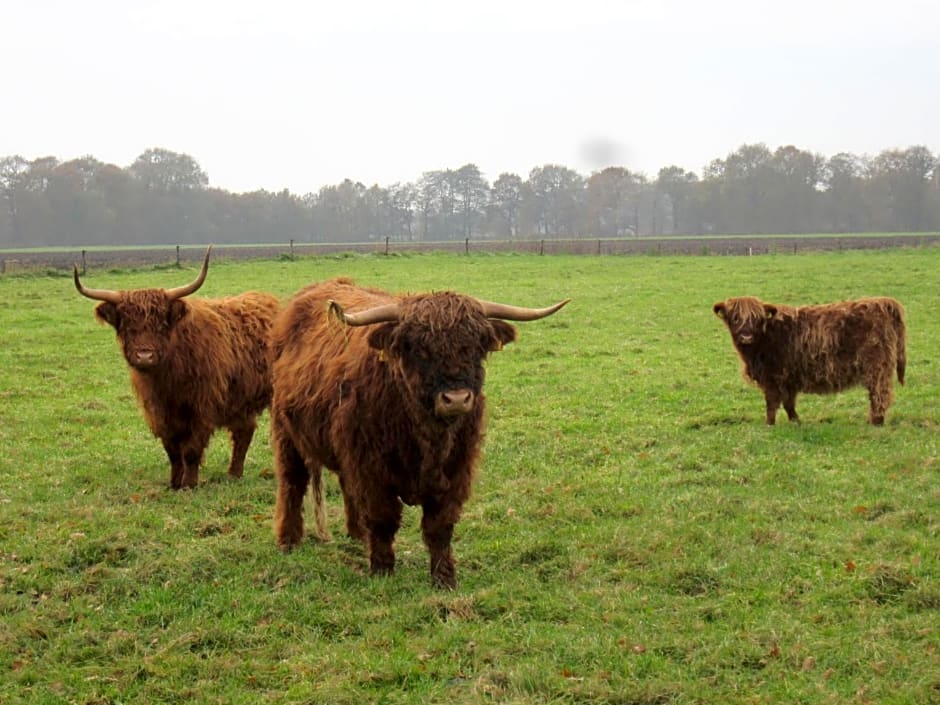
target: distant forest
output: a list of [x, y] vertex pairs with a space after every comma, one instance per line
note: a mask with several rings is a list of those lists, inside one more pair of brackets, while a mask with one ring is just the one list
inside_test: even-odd
[[126, 168], [104, 163], [90, 156], [63, 162], [52, 156], [30, 161], [18, 156], [0, 158], [0, 247], [228, 243], [345, 242], [462, 240], [466, 238], [520, 239], [536, 237], [618, 237], [753, 233], [940, 232], [940, 159], [923, 146], [884, 151], [874, 157], [840, 153], [828, 158], [787, 145], [773, 151], [761, 143], [746, 145], [706, 166], [700, 176], [675, 165], [662, 168], [655, 178], [621, 167], [609, 167], [586, 176], [559, 164], [534, 167], [526, 177], [504, 172], [490, 184], [475, 164], [424, 173], [416, 182], [369, 186], [349, 180], [304, 195], [263, 190], [238, 194], [210, 187], [208, 176], [193, 157], [163, 149], [148, 149]]

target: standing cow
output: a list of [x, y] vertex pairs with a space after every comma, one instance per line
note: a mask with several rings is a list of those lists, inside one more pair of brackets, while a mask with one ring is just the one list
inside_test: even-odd
[[283, 550], [291, 550], [303, 537], [302, 503], [308, 484], [312, 485], [318, 534], [326, 539], [321, 471], [323, 465], [337, 473], [346, 511], [346, 529], [351, 537], [366, 541], [372, 574], [392, 573], [395, 561], [393, 542], [401, 521], [402, 503], [422, 506], [422, 535], [430, 554], [430, 574], [436, 586], [455, 588], [456, 575], [451, 546], [452, 532], [468, 497], [481, 442], [484, 419], [484, 359], [516, 339], [516, 330], [504, 320], [525, 321], [547, 317], [561, 308], [567, 300], [545, 309], [529, 309], [491, 303], [449, 292], [400, 296], [356, 286], [347, 278], [311, 285], [298, 293], [279, 316], [272, 333], [273, 376], [272, 435], [278, 485], [275, 516], [276, 541]]
[[743, 363], [743, 374], [763, 391], [766, 403], [766, 424], [774, 425], [778, 406], [782, 404], [790, 421], [799, 421], [795, 407], [797, 393], [833, 393], [855, 386], [864, 386], [868, 389], [870, 405], [868, 420], [872, 425], [882, 425], [887, 411], [893, 400], [893, 378], [896, 373], [900, 384], [904, 383], [906, 359], [904, 309], [896, 299], [883, 297], [797, 307], [770, 304], [753, 297], [737, 297], [713, 304], [713, 312], [727, 324], [734, 345]]
[[256, 418], [270, 403], [272, 391], [266, 340], [280, 305], [274, 296], [254, 292], [217, 300], [185, 299], [203, 285], [208, 268], [211, 245], [206, 253], [200, 274], [191, 284], [175, 288], [116, 291], [86, 288], [80, 281], [77, 266], [74, 271], [75, 288], [85, 296], [102, 302], [95, 308], [95, 318], [114, 327], [130, 370], [131, 382], [151, 431], [161, 440], [171, 463], [171, 488], [196, 487], [199, 468], [212, 432], [223, 426], [230, 431], [233, 448], [228, 474], [237, 478], [242, 476], [245, 456], [256, 428]]

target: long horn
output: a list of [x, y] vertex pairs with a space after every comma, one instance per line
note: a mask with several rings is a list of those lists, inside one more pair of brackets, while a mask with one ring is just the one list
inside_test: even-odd
[[74, 279], [75, 286], [80, 293], [85, 296], [92, 299], [108, 302], [115, 304], [119, 303], [120, 299], [120, 292], [112, 290], [86, 288], [80, 281], [77, 264], [73, 263]]
[[191, 294], [198, 290], [204, 282], [207, 274], [210, 255], [213, 245], [209, 245], [207, 249], [201, 271], [195, 280], [189, 284], [182, 286], [165, 290], [170, 300], [177, 299]]
[[395, 303], [377, 306], [360, 312], [347, 314], [339, 303], [333, 300], [328, 301], [329, 312], [341, 320], [347, 325], [352, 326], [360, 326], [399, 320], [399, 304]]
[[566, 299], [546, 308], [536, 309], [478, 300], [483, 308], [485, 315], [489, 318], [517, 321], [528, 321], [537, 320], [553, 314], [566, 305], [571, 299]]

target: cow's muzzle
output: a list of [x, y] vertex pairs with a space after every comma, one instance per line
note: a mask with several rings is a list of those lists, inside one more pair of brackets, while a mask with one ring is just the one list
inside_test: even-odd
[[454, 417], [463, 415], [469, 413], [473, 407], [475, 399], [475, 393], [470, 389], [463, 388], [449, 390], [438, 393], [435, 399], [435, 413], [441, 417]]
[[144, 348], [140, 348], [129, 353], [128, 358], [128, 362], [135, 368], [143, 370], [155, 367], [159, 361], [159, 355], [156, 350]]

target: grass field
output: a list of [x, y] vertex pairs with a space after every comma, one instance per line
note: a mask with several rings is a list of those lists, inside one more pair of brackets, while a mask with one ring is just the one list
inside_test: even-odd
[[[276, 551], [272, 531], [274, 485], [265, 414], [241, 481], [226, 479], [227, 437], [215, 436], [196, 491], [170, 492], [168, 463], [137, 410], [112, 330], [93, 321], [93, 303], [77, 295], [69, 277], [26, 275], [0, 279], [0, 703], [605, 703], [627, 705], [686, 703], [940, 703], [940, 248], [738, 258], [475, 255], [362, 256], [214, 264], [200, 295], [218, 296], [256, 287], [287, 297], [306, 282], [341, 274], [396, 291], [445, 289], [537, 307], [571, 296], [572, 304], [548, 320], [518, 324], [520, 338], [488, 363], [489, 427], [477, 484], [454, 537], [460, 585], [453, 593], [431, 588], [417, 510], [406, 510], [395, 576], [370, 578], [363, 548], [342, 536], [342, 504], [334, 477], [328, 477], [332, 544], [310, 541], [288, 556]], [[908, 374], [882, 429], [866, 425], [866, 391], [799, 398], [800, 423], [765, 427], [761, 392], [745, 384], [725, 328], [710, 310], [714, 301], [743, 293], [793, 305], [872, 295], [894, 295], [908, 313]], [[94, 287], [176, 286], [192, 277], [195, 270], [90, 271], [85, 282]]]

